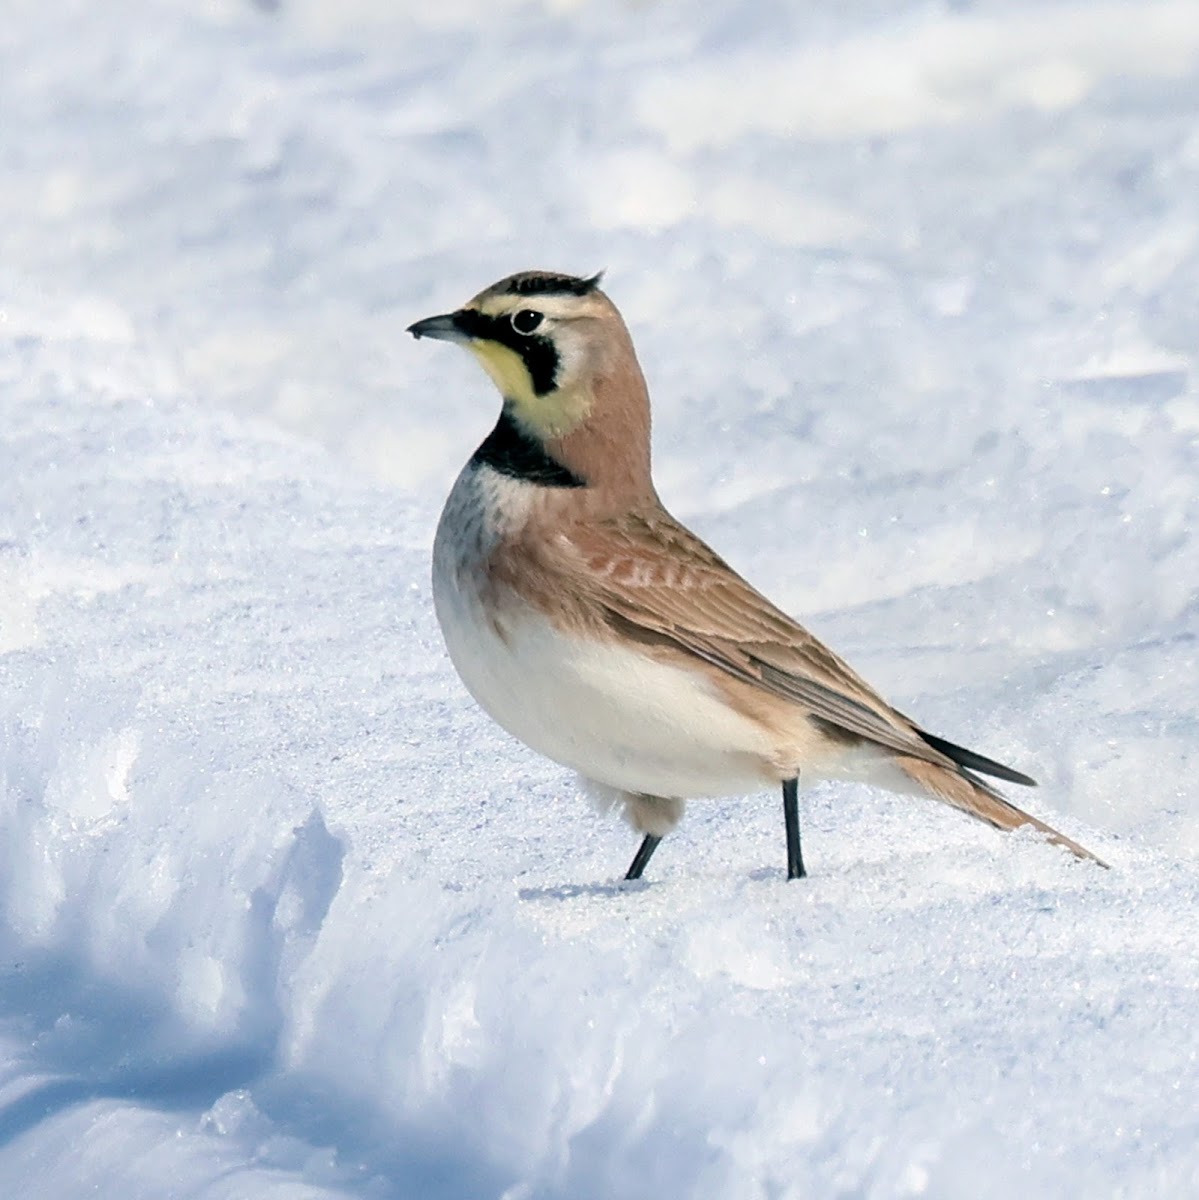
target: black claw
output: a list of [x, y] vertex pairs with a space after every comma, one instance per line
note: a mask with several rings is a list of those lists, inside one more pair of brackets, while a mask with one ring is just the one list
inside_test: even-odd
[[651, 834], [646, 834], [625, 876], [626, 881], [639, 879], [662, 838]]
[[788, 880], [806, 877], [806, 873], [802, 859], [798, 805], [797, 777], [783, 782], [784, 811], [787, 846], [787, 876]]

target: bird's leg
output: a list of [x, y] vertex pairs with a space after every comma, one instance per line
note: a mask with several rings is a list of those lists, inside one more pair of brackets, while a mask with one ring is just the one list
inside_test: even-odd
[[661, 837], [650, 834], [646, 834], [625, 876], [625, 880], [635, 880], [640, 878], [645, 868], [661, 840]]
[[805, 877], [806, 873], [802, 860], [798, 804], [797, 777], [782, 782], [787, 848], [787, 880]]

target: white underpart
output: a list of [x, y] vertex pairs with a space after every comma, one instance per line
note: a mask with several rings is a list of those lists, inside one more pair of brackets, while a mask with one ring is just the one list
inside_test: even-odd
[[435, 608], [453, 664], [473, 697], [502, 727], [535, 750], [601, 784], [624, 791], [667, 797], [721, 796], [757, 790], [773, 781], [767, 766], [773, 748], [763, 728], [730, 708], [700, 674], [655, 662], [635, 648], [565, 635], [538, 611], [515, 603], [497, 614], [484, 609], [480, 563], [504, 529], [520, 526], [534, 488], [489, 469], [468, 466], [456, 482], [442, 516], [435, 543], [433, 577]]
[[686, 803], [683, 799], [658, 797], [607, 786], [580, 774], [579, 779], [583, 794], [600, 814], [619, 813], [630, 826], [639, 832], [661, 837], [672, 831], [680, 823]]

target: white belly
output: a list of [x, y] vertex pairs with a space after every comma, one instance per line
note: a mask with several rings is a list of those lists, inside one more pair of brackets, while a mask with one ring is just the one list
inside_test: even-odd
[[625, 791], [680, 798], [736, 794], [757, 790], [774, 781], [766, 766], [772, 750], [761, 727], [730, 709], [700, 675], [652, 661], [634, 649], [593, 641], [579, 641], [558, 632], [535, 610], [504, 609], [503, 637], [482, 610], [471, 562], [482, 548], [464, 519], [460, 480], [439, 528], [434, 557], [434, 596], [436, 611], [453, 664], [473, 697], [502, 727], [535, 750], [595, 781]]

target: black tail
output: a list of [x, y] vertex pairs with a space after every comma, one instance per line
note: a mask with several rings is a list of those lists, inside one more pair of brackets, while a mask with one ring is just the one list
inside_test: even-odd
[[917, 730], [920, 737], [931, 747], [961, 767], [1016, 784], [1033, 787], [1037, 786], [1036, 781], [1028, 776], [976, 753], [921, 730]]

